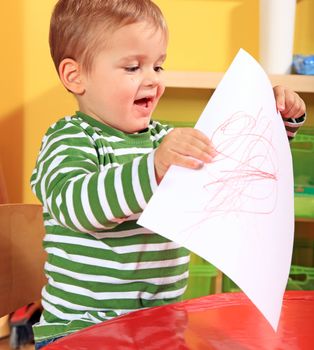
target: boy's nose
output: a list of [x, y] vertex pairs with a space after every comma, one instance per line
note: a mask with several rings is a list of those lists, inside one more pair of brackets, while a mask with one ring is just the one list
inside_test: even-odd
[[159, 73], [154, 70], [150, 71], [145, 72], [145, 75], [143, 81], [144, 85], [149, 86], [155, 86], [159, 84], [160, 82], [160, 78], [158, 74]]

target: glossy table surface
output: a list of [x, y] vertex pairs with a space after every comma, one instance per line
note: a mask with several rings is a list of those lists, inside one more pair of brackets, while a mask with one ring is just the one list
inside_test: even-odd
[[83, 350], [87, 349], [96, 350], [108, 349], [119, 350], [203, 350], [207, 349], [228, 350], [247, 350], [251, 349], [266, 350], [280, 349], [285, 350], [314, 350], [314, 291], [290, 291], [285, 293], [280, 321], [276, 334], [266, 320], [243, 293], [231, 293], [217, 294], [159, 307], [137, 311], [116, 318], [84, 329], [76, 333], [63, 338], [44, 348], [46, 350]]

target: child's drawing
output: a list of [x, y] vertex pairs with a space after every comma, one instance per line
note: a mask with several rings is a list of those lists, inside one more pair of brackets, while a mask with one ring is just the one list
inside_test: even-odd
[[[204, 187], [205, 191], [211, 186], [211, 193], [207, 204], [204, 209], [209, 214], [236, 212], [242, 212], [258, 214], [267, 214], [273, 211], [276, 201], [277, 183], [276, 155], [272, 145], [269, 124], [269, 120], [265, 119], [262, 114], [263, 110], [261, 108], [256, 117], [252, 116], [247, 113], [241, 111], [234, 114], [214, 132], [212, 139], [218, 153], [217, 157], [213, 163], [206, 165], [210, 181]], [[215, 163], [226, 161], [228, 159], [228, 170], [222, 170], [215, 173]], [[257, 202], [253, 206], [252, 201]]]
[[[208, 181], [202, 186], [206, 193], [202, 208], [203, 218], [181, 231], [187, 233], [211, 218], [219, 216], [225, 218], [232, 215], [240, 219], [242, 213], [264, 215], [274, 211], [277, 201], [277, 166], [276, 152], [272, 145], [272, 129], [270, 119], [263, 115], [263, 109], [261, 108], [255, 116], [243, 111], [237, 111], [228, 118], [212, 134], [211, 139], [218, 153], [213, 162], [205, 165]], [[200, 210], [192, 213], [200, 215]]]
[[196, 171], [177, 167], [171, 167], [139, 220], [139, 224], [184, 246], [213, 264], [232, 279], [247, 295], [268, 320], [273, 328], [277, 329], [281, 309], [282, 297], [288, 279], [293, 242], [293, 180], [291, 154], [285, 130], [280, 116], [277, 112], [272, 87], [265, 73], [252, 57], [243, 51], [240, 51], [209, 101], [195, 127], [202, 131], [211, 139], [218, 154], [212, 161]]

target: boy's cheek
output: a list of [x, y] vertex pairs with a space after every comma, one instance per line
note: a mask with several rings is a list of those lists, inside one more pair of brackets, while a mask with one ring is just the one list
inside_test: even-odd
[[163, 95], [165, 91], [165, 87], [164, 85], [160, 85], [158, 88], [157, 93], [157, 99], [159, 100], [162, 95]]

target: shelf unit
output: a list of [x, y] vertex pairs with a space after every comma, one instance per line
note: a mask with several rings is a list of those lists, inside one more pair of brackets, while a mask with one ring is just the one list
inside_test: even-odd
[[[186, 71], [164, 71], [166, 87], [171, 88], [180, 88], [203, 89], [215, 89], [222, 78], [224, 73], [220, 72], [208, 72]], [[270, 75], [269, 77], [271, 81], [273, 86], [278, 85], [282, 85], [291, 89], [295, 91], [306, 93], [314, 93], [314, 76], [304, 75]]]

